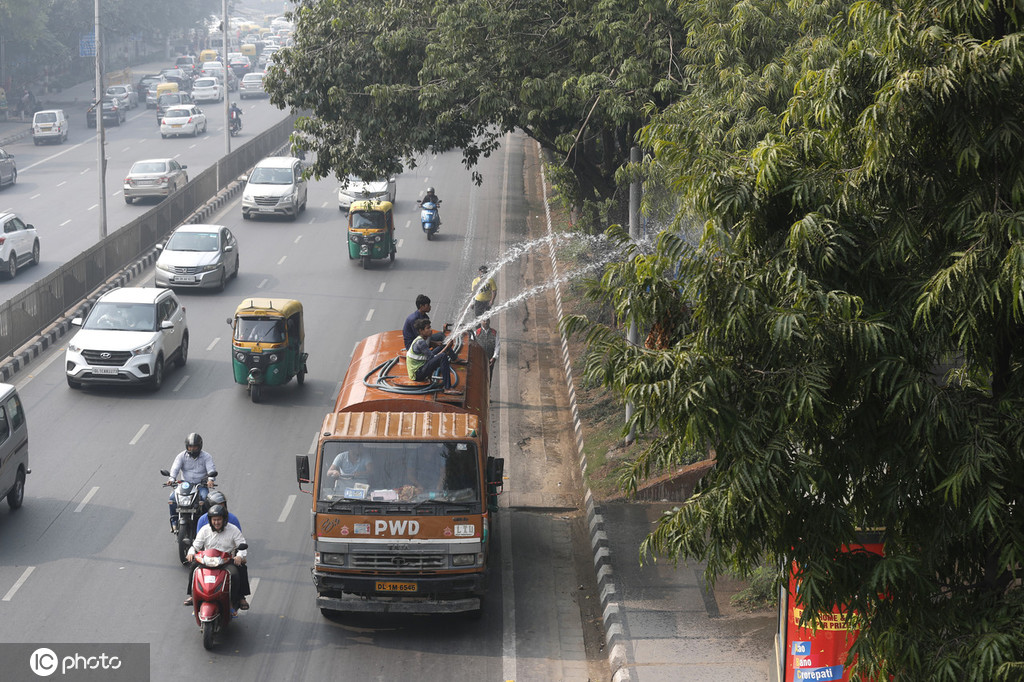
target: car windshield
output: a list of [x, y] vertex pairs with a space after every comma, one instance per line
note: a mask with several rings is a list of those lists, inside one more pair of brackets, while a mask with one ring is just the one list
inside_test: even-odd
[[290, 168], [264, 168], [256, 167], [250, 177], [249, 182], [255, 184], [282, 185], [288, 185], [293, 183], [293, 175]]
[[426, 502], [474, 502], [479, 500], [479, 476], [474, 445], [468, 443], [454, 442], [354, 442], [328, 441], [323, 444], [320, 456], [320, 501], [349, 499], [398, 504]]
[[160, 96], [159, 101], [160, 105], [165, 105], [181, 103], [181, 96], [178, 94], [166, 94]]
[[171, 251], [206, 252], [217, 252], [219, 245], [219, 236], [217, 232], [183, 232], [179, 231], [174, 233], [166, 245], [166, 250]]
[[262, 82], [263, 78], [263, 74], [248, 74], [243, 79], [243, 83], [255, 83]]
[[385, 214], [381, 212], [375, 211], [366, 212], [362, 211], [355, 211], [351, 217], [352, 229], [369, 230], [378, 230], [385, 229], [386, 225], [385, 220]]
[[106, 302], [100, 301], [93, 309], [83, 325], [83, 329], [102, 330], [151, 332], [156, 331], [156, 307], [150, 303], [134, 303]]
[[217, 81], [211, 78], [197, 79], [192, 87], [197, 88], [211, 88], [216, 87]]
[[186, 109], [171, 109], [166, 113], [166, 118], [185, 118], [190, 116], [191, 114], [190, 110]]
[[41, 112], [36, 114], [35, 118], [36, 122], [41, 123], [51, 123], [56, 121], [56, 114], [49, 112]]
[[130, 171], [130, 174], [161, 173], [165, 172], [167, 168], [166, 162], [152, 161], [147, 162], [138, 162], [133, 165]]
[[239, 341], [271, 343], [280, 343], [285, 341], [285, 320], [278, 318], [262, 318], [240, 317], [235, 327], [234, 340]]

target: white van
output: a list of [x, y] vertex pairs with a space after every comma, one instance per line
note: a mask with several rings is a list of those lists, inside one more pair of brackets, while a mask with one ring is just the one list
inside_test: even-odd
[[24, 490], [26, 477], [31, 471], [28, 466], [28, 435], [25, 415], [22, 403], [13, 385], [0, 383], [0, 497], [6, 497], [9, 507], [13, 510], [21, 508], [24, 498]]
[[34, 144], [38, 145], [43, 142], [56, 140], [58, 144], [67, 140], [69, 124], [65, 113], [59, 109], [37, 111], [34, 115], [31, 130]]
[[283, 215], [294, 221], [301, 211], [305, 210], [307, 201], [307, 183], [303, 176], [301, 162], [297, 157], [266, 157], [254, 167], [248, 178], [242, 199], [242, 214], [244, 219], [249, 219], [255, 215]]

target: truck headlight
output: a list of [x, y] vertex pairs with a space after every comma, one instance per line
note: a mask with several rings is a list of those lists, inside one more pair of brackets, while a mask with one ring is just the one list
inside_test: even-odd
[[316, 563], [335, 566], [346, 566], [346, 555], [341, 553], [325, 553], [316, 553]]
[[482, 562], [482, 554], [456, 554], [451, 556], [452, 566], [471, 566], [477, 564], [478, 562]]

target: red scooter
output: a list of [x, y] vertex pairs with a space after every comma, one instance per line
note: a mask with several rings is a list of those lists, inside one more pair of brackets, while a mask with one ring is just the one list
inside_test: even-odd
[[[192, 584], [193, 614], [203, 634], [203, 644], [205, 649], [212, 650], [215, 634], [226, 628], [234, 616], [230, 596], [230, 575], [224, 566], [232, 561], [232, 555], [215, 549], [206, 549], [195, 553], [194, 560], [198, 565], [193, 573]], [[238, 546], [239, 550], [247, 549], [247, 544], [243, 543]]]

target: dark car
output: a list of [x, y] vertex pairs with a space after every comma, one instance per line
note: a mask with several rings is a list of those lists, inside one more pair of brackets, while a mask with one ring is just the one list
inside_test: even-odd
[[155, 87], [160, 83], [169, 82], [160, 74], [152, 74], [143, 77], [139, 82], [139, 87], [136, 89], [139, 95], [140, 101], [145, 100], [146, 108], [152, 108], [156, 106]]
[[169, 82], [177, 83], [180, 90], [186, 91], [191, 89], [192, 78], [179, 68], [169, 68], [161, 71], [161, 75]]
[[228, 63], [228, 67], [235, 73], [236, 77], [241, 78], [245, 76], [252, 68], [252, 64], [246, 55], [237, 54], [229, 57]]
[[[122, 102], [119, 98], [105, 95], [102, 99], [102, 114], [104, 123], [120, 126], [126, 119], [127, 105]], [[89, 128], [96, 128], [95, 105], [94, 101], [88, 109], [86, 113], [86, 121]]]
[[157, 100], [156, 111], [156, 121], [159, 126], [164, 115], [170, 107], [190, 104], [194, 103], [191, 94], [179, 92], [177, 93], [169, 93], [161, 95]]

